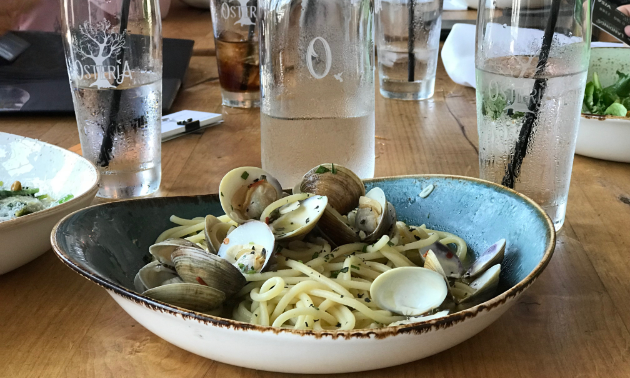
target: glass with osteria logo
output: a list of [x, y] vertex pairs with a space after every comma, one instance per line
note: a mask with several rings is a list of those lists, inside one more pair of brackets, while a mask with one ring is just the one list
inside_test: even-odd
[[83, 0], [62, 0], [62, 24], [65, 53], [83, 155], [100, 169], [101, 179], [98, 196], [109, 198], [125, 198], [148, 195], [158, 190], [161, 179], [162, 52], [161, 19], [157, 0], [110, 0], [106, 2], [95, 2]]
[[531, 2], [491, 1], [480, 3], [477, 27], [476, 71], [477, 120], [479, 140], [479, 168], [480, 178], [502, 184], [533, 199], [548, 213], [557, 231], [562, 227], [565, 217], [573, 160], [590, 55], [591, 23], [589, 1], [540, 0]]
[[256, 16], [257, 12], [257, 0], [210, 0], [215, 42], [217, 63], [222, 94], [222, 104], [226, 106], [247, 108], [259, 107], [260, 89], [258, 31]]

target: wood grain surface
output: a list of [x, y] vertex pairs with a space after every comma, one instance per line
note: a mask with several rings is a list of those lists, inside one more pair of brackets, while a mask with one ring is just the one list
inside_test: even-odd
[[[404, 365], [387, 369], [339, 376], [348, 377], [467, 377], [630, 377], [630, 231], [630, 165], [575, 156], [566, 222], [558, 237], [555, 255], [540, 278], [510, 310], [495, 323], [470, 340], [437, 355]], [[222, 378], [250, 377], [265, 378], [290, 376], [240, 368], [202, 358], [175, 347], [149, 332], [131, 318], [100, 288], [68, 269], [50, 251], [34, 261], [0, 277], [0, 377], [199, 377]], [[225, 121], [223, 125], [164, 143], [162, 157], [163, 180], [159, 195], [168, 196], [217, 192], [220, 178], [232, 168], [244, 165], [260, 166], [260, 131], [258, 110], [222, 109], [213, 50], [209, 12], [187, 8], [175, 1], [170, 15], [164, 22], [164, 36], [195, 39], [195, 54], [185, 83], [172, 111], [190, 109], [223, 113]], [[434, 99], [421, 102], [391, 101], [376, 95], [376, 176], [427, 173], [443, 173], [478, 176], [478, 149], [474, 90], [456, 85], [449, 79], [440, 63]], [[0, 131], [32, 137], [70, 149], [79, 142], [75, 118], [68, 116], [5, 116], [0, 119]]]

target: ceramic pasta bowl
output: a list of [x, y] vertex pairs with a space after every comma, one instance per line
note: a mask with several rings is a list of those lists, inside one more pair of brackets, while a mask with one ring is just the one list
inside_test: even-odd
[[[186, 218], [223, 214], [218, 195], [140, 199], [99, 205], [78, 211], [66, 217], [56, 226], [51, 237], [55, 252], [66, 265], [87, 279], [104, 288], [127, 313], [149, 330], [174, 345], [201, 356], [229, 364], [260, 370], [296, 373], [338, 373], [376, 369], [406, 363], [438, 353], [466, 340], [490, 325], [511, 307], [542, 272], [551, 258], [555, 243], [554, 226], [542, 209], [529, 199], [511, 190], [483, 180], [455, 176], [419, 175], [366, 180], [366, 188], [380, 187], [395, 207], [399, 220], [416, 225], [426, 224], [428, 228], [455, 233], [467, 241], [470, 253], [476, 256], [487, 246], [502, 238], [507, 240], [497, 296], [476, 306], [441, 318], [400, 326], [349, 331], [309, 331], [254, 325], [187, 310], [139, 294], [134, 288], [134, 278], [139, 269], [150, 261], [149, 248], [161, 232], [170, 227], [169, 217], [174, 214]], [[424, 198], [418, 195], [430, 184], [434, 190]]]

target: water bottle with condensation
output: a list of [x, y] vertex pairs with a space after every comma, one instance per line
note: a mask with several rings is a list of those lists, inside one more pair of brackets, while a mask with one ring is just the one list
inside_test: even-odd
[[309, 169], [321, 163], [335, 163], [351, 169], [361, 178], [371, 178], [374, 174], [375, 155], [373, 6], [371, 0], [295, 0], [283, 1], [261, 0], [259, 5], [261, 88], [261, 118], [262, 166], [279, 180], [284, 187], [293, 187]]

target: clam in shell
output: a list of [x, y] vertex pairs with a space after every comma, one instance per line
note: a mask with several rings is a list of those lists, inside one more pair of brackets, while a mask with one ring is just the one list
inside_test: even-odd
[[154, 257], [158, 261], [162, 264], [173, 266], [173, 263], [171, 259], [171, 255], [177, 248], [182, 247], [196, 248], [202, 250], [204, 250], [196, 244], [184, 239], [176, 238], [170, 238], [158, 243], [154, 244], [149, 247], [149, 251]]
[[153, 288], [146, 291], [142, 294], [148, 297], [176, 306], [199, 312], [206, 312], [218, 308], [222, 305], [226, 298], [225, 294], [220, 290], [203, 285], [190, 283], [174, 283]]
[[249, 221], [239, 226], [225, 238], [218, 251], [218, 256], [223, 258], [235, 266], [244, 274], [250, 274], [260, 272], [267, 267], [274, 252], [274, 247], [275, 239], [271, 230], [264, 222], [256, 221]]
[[443, 277], [439, 274], [431, 270], [419, 267], [399, 267], [387, 271], [378, 276], [373, 282], [370, 289], [370, 295], [373, 301], [380, 307], [395, 313], [407, 316], [416, 316], [424, 314], [440, 306], [444, 301], [448, 293], [447, 285]]
[[282, 197], [283, 193], [282, 188], [278, 181], [265, 171], [259, 168], [253, 167], [243, 167], [234, 169], [226, 174], [222, 179], [219, 186], [221, 205], [224, 211], [231, 219], [240, 224], [253, 219], [259, 219], [265, 208]]
[[487, 270], [492, 266], [500, 263], [503, 261], [506, 244], [506, 239], [501, 239], [492, 245], [478, 257], [472, 265], [464, 275], [465, 278], [473, 278], [479, 275]]
[[312, 169], [305, 174], [299, 186], [299, 192], [310, 193], [327, 196], [329, 205], [319, 221], [318, 226], [323, 235], [336, 245], [340, 245], [362, 241], [368, 243], [374, 242], [387, 233], [396, 222], [396, 213], [391, 204], [387, 202], [384, 192], [379, 188], [374, 188], [366, 194], [363, 182], [350, 170], [342, 166], [330, 164], [323, 164]]
[[246, 284], [246, 280], [238, 269], [226, 260], [216, 255], [197, 249], [184, 247], [173, 251], [172, 258], [177, 273], [185, 283], [189, 283], [205, 285], [222, 291], [228, 298], [235, 294]]
[[222, 242], [227, 236], [234, 228], [233, 226], [227, 223], [222, 222], [212, 215], [208, 215], [205, 219], [206, 224], [205, 225], [204, 232], [206, 244], [210, 253], [217, 254], [219, 249]]
[[136, 275], [134, 281], [134, 285], [137, 291], [141, 293], [149, 289], [170, 283], [183, 282], [179, 277], [174, 269], [170, 266], [165, 265], [156, 260], [154, 260], [140, 269]]
[[276, 240], [287, 240], [300, 239], [310, 232], [314, 228], [326, 209], [328, 202], [326, 196], [316, 195], [308, 193], [299, 193], [281, 199], [268, 206], [261, 216], [261, 220], [268, 224], [274, 235]]
[[496, 264], [488, 269], [476, 279], [468, 285], [470, 290], [463, 292], [465, 293], [463, 297], [459, 296], [454, 296], [459, 303], [464, 303], [472, 300], [481, 301], [485, 300], [494, 295], [497, 289], [499, 283], [501, 267], [501, 264]]
[[[456, 254], [453, 252], [446, 246], [438, 241], [424, 248], [429, 250], [424, 254], [425, 262], [425, 267], [433, 270], [442, 274], [447, 278], [461, 278], [464, 273], [464, 269], [462, 263]], [[441, 273], [438, 269], [437, 264], [442, 269]], [[429, 256], [429, 251], [433, 253]]]

